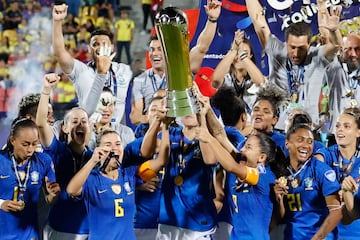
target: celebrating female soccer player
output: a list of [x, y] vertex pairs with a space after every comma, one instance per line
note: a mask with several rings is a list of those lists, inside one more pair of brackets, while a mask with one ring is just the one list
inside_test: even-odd
[[37, 126], [33, 121], [25, 118], [15, 120], [11, 128], [9, 139], [5, 149], [1, 152], [0, 159], [0, 222], [1, 226], [0, 231], [0, 239], [40, 239], [38, 232], [37, 213], [37, 205], [39, 198], [40, 190], [43, 184], [46, 183], [47, 197], [47, 201], [51, 201], [55, 199], [60, 190], [59, 186], [55, 181], [55, 177], [54, 168], [50, 157], [44, 153], [36, 152], [39, 142], [39, 134]]
[[311, 129], [306, 125], [293, 125], [287, 132], [286, 139], [286, 147], [289, 152], [289, 159], [287, 163], [287, 172], [284, 177], [276, 180], [274, 189], [277, 202], [280, 210], [279, 213], [284, 219], [286, 226], [284, 234], [285, 239], [324, 239], [336, 227], [342, 216], [341, 212], [340, 199], [338, 193], [340, 187], [336, 177], [336, 172], [324, 163], [312, 157], [314, 138]]

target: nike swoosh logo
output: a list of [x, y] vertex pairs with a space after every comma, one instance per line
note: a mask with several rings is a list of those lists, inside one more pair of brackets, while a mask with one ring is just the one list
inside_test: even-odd
[[103, 189], [105, 190], [98, 190], [99, 195], [100, 194], [103, 193], [107, 191], [107, 189]]
[[5, 179], [10, 177], [10, 175], [4, 176], [5, 175], [0, 175], [0, 179]]

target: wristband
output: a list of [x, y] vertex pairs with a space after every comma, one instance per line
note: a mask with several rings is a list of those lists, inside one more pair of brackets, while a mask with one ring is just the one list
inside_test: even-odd
[[217, 20], [219, 19], [210, 18], [209, 16], [208, 21], [212, 23], [217, 23]]
[[2, 204], [7, 200], [1, 199], [0, 199], [0, 209], [2, 209]]

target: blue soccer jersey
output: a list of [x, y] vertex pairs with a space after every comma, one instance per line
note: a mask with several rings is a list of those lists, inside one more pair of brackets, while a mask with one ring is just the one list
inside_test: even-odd
[[[153, 192], [145, 191], [137, 189], [135, 195], [136, 211], [135, 215], [134, 224], [135, 228], [144, 228], [157, 229], [159, 220], [160, 203], [161, 187], [164, 174], [164, 169], [158, 172], [158, 177], [160, 181], [157, 189]], [[145, 182], [137, 177], [137, 185], [141, 185]]]
[[[269, 227], [271, 219], [273, 207], [273, 202], [271, 199], [271, 195], [272, 185], [275, 181], [275, 175], [271, 172], [270, 167], [264, 167], [263, 165], [259, 165], [258, 167], [260, 175], [259, 176], [259, 180], [257, 184], [253, 186], [243, 183], [238, 180], [237, 176], [232, 173], [228, 174], [228, 188], [231, 192], [228, 196], [230, 204], [232, 224], [233, 228], [229, 239], [269, 239]], [[256, 230], [253, 229], [256, 225]]]
[[334, 170], [324, 163], [312, 158], [298, 174], [296, 178], [297, 180], [295, 184], [291, 184], [291, 181], [288, 181], [288, 194], [284, 198], [284, 204], [286, 211], [284, 220], [285, 218], [286, 227], [284, 233], [285, 239], [311, 239], [318, 230], [329, 213], [325, 199], [326, 196], [336, 193], [340, 190], [340, 186], [336, 178], [336, 175]]
[[[320, 150], [316, 153], [322, 155], [325, 161], [336, 173], [337, 179], [340, 181], [345, 177], [349, 175], [353, 177], [358, 183], [360, 179], [360, 158], [354, 156], [353, 162], [350, 167], [350, 170], [344, 172], [341, 167], [340, 160], [341, 160], [339, 148], [337, 144]], [[338, 231], [339, 239], [346, 240], [350, 240], [354, 239], [354, 236], [360, 236], [360, 219], [354, 221], [348, 225], [344, 225], [341, 223], [338, 224]]]
[[89, 240], [93, 239], [96, 240], [100, 239], [113, 240], [122, 240], [124, 239], [131, 240], [135, 239], [133, 219], [135, 210], [135, 175], [137, 171], [137, 167], [129, 167], [127, 168], [119, 168], [119, 176], [117, 180], [113, 180], [106, 177], [101, 174], [98, 169], [92, 171], [83, 187], [83, 197], [87, 211], [89, 215], [89, 228], [90, 226]]
[[[212, 166], [206, 165], [202, 158], [198, 141], [190, 141], [183, 136], [181, 129], [175, 128], [170, 128], [170, 141], [171, 145], [170, 160], [165, 169], [165, 175], [162, 187], [160, 206], [160, 214], [159, 221], [160, 223], [188, 229], [194, 231], [207, 231], [213, 228], [216, 224], [215, 220], [217, 215], [215, 206], [213, 202], [214, 195], [212, 177]], [[183, 149], [185, 144], [187, 145], [187, 150]]]
[[61, 191], [57, 200], [51, 207], [48, 218], [48, 223], [54, 230], [62, 232], [80, 234], [88, 234], [89, 230], [87, 216], [85, 206], [82, 200], [74, 200], [66, 191], [67, 184], [75, 174], [92, 156], [92, 150], [87, 150], [80, 155], [73, 152], [65, 142], [61, 142], [54, 137], [50, 146], [43, 150], [51, 156], [52, 156], [54, 163], [56, 172], [57, 180], [60, 185]]
[[[225, 196], [223, 199], [223, 205], [221, 210], [218, 214], [217, 219], [218, 222], [224, 222], [231, 223], [231, 216], [229, 204], [229, 199], [231, 203], [233, 201], [227, 197], [230, 193], [228, 181], [228, 173], [226, 173], [224, 177], [225, 177], [224, 192]], [[246, 142], [246, 138], [240, 133], [240, 131], [233, 127], [225, 126], [224, 128], [228, 138], [234, 147], [239, 151], [240, 151], [240, 147]], [[231, 185], [230, 188], [232, 187]]]
[[47, 176], [50, 182], [56, 182], [55, 176], [54, 167], [50, 156], [44, 153], [36, 153], [29, 159], [27, 163], [21, 166], [16, 166], [16, 171], [24, 173], [24, 186], [25, 190], [22, 197], [19, 191], [19, 183], [14, 168], [14, 164], [11, 158], [7, 152], [0, 155], [0, 199], [9, 200], [14, 200], [15, 196], [19, 200], [23, 200], [25, 203], [25, 207], [22, 211], [16, 212], [6, 212], [0, 209], [0, 239], [39, 239], [37, 217], [37, 205], [41, 188], [44, 181], [45, 176]]

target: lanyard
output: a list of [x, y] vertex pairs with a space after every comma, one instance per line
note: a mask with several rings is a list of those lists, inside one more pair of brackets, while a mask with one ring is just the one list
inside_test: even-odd
[[291, 175], [291, 179], [289, 180], [294, 180], [297, 176], [298, 175], [304, 170], [308, 163], [309, 163], [310, 159], [308, 159], [301, 167], [299, 170], [294, 173], [293, 169], [289, 166], [288, 165], [287, 169], [290, 173]]
[[[287, 73], [288, 83], [290, 90], [290, 95], [293, 96], [297, 96], [299, 95], [299, 91], [300, 85], [303, 85], [304, 83], [304, 74], [305, 70], [303, 65], [299, 66], [296, 69], [288, 58], [286, 65]], [[302, 93], [302, 100], [304, 100], [304, 93]], [[296, 102], [298, 102], [299, 98], [298, 96], [296, 99]]]
[[82, 152], [80, 157], [81, 157], [80, 161], [75, 157], [73, 152], [70, 154], [72, 154], [73, 162], [73, 170], [74, 174], [78, 172], [83, 165], [84, 161], [85, 154], [86, 152], [86, 147], [83, 152]]
[[[345, 96], [343, 97], [350, 97], [351, 99], [355, 99], [355, 95], [358, 84], [359, 86], [360, 74], [360, 67], [355, 73], [355, 69], [353, 72], [349, 72], [349, 71], [348, 67], [346, 63], [342, 63], [339, 56], [338, 55], [338, 60], [343, 70], [347, 81], [349, 85], [350, 90], [347, 90], [347, 92]], [[351, 74], [352, 73], [353, 73], [355, 74]], [[354, 76], [349, 76], [352, 75]]]
[[30, 170], [31, 162], [29, 158], [27, 167], [26, 171], [26, 174], [23, 182], [22, 179], [21, 181], [20, 175], [17, 169], [17, 166], [14, 155], [12, 154], [11, 153], [11, 158], [12, 160], [15, 173], [19, 187], [20, 193], [22, 196], [25, 193], [26, 189], [27, 185], [26, 187], [29, 177], [30, 173]]
[[[239, 85], [238, 81], [235, 76], [232, 75], [234, 74], [230, 74], [230, 76], [231, 80], [236, 92], [237, 96], [241, 98], [242, 99], [244, 99], [244, 95], [246, 86], [245, 87], [247, 79], [244, 78], [242, 82]], [[246, 108], [247, 109], [245, 109], [247, 113], [251, 114], [251, 109], [246, 101], [244, 101]]]
[[165, 78], [163, 75], [162, 80], [162, 81], [160, 85], [158, 87], [157, 85], [155, 75], [153, 71], [150, 71], [149, 74], [150, 80], [151, 78], [152, 86], [155, 94], [159, 89], [163, 89], [165, 88], [165, 84], [166, 84]]
[[[113, 93], [116, 98], [117, 96], [117, 82], [116, 75], [110, 66], [109, 76], [110, 75], [108, 79], [107, 79], [105, 83], [105, 87], [111, 88], [112, 85], [113, 87]], [[112, 79], [112, 84], [111, 82]]]
[[[117, 82], [116, 75], [113, 70], [111, 64], [109, 71], [109, 78], [107, 78], [105, 83], [104, 86], [110, 88], [110, 90], [112, 85], [113, 87], [113, 93], [117, 98]], [[96, 65], [94, 61], [92, 61], [87, 64], [89, 66], [96, 72]]]
[[177, 161], [176, 166], [177, 164], [178, 174], [181, 174], [185, 168], [186, 167], [186, 163], [194, 156], [194, 152], [195, 142], [191, 143], [192, 144], [185, 149], [184, 138], [182, 135], [180, 138], [180, 151]]
[[[350, 160], [349, 160], [345, 158], [341, 155], [341, 152], [339, 152], [339, 159], [340, 177], [340, 181], [341, 183], [343, 179], [349, 175], [351, 171], [356, 158], [358, 157], [359, 152], [357, 149], [356, 151], [353, 156], [352, 156]], [[345, 165], [348, 167], [344, 168], [344, 166]]]

